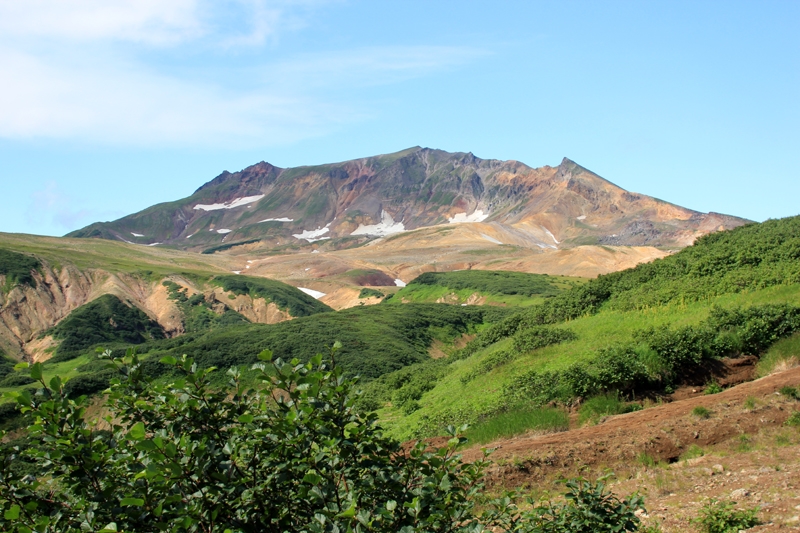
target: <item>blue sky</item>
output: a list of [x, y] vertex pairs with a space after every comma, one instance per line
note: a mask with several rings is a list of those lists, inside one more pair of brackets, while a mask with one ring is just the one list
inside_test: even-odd
[[557, 165], [566, 156], [624, 188], [702, 211], [716, 211], [758, 220], [800, 214], [800, 2], [560, 1], [220, 0], [0, 0], [0, 185], [4, 202], [0, 214], [0, 231], [60, 235], [98, 220], [112, 220], [156, 203], [184, 197], [224, 170], [235, 171], [262, 160], [282, 167], [331, 162], [396, 151], [415, 145], [473, 153], [482, 158], [515, 159], [532, 166]]

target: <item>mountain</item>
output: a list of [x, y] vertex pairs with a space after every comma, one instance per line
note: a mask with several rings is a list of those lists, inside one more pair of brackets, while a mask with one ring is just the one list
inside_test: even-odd
[[587, 245], [638, 246], [682, 248], [706, 233], [741, 226], [746, 220], [714, 213], [700, 213], [623, 189], [566, 158], [556, 167], [531, 168], [517, 161], [482, 160], [469, 153], [451, 153], [416, 146], [401, 152], [332, 164], [281, 169], [263, 161], [236, 173], [224, 172], [186, 198], [157, 205], [112, 222], [96, 223], [71, 233], [68, 237], [99, 238], [212, 253], [244, 246], [250, 251], [277, 253], [317, 250], [328, 251], [358, 247], [389, 236], [431, 227], [472, 224], [478, 229], [472, 240], [549, 251]]

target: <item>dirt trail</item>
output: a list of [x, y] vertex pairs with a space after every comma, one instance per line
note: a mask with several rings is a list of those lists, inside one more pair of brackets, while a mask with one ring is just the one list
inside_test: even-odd
[[[690, 445], [710, 446], [743, 434], [755, 433], [764, 428], [782, 426], [792, 411], [798, 409], [798, 403], [775, 394], [781, 387], [800, 385], [800, 366], [737, 386], [717, 394], [699, 396], [645, 409], [641, 411], [610, 417], [598, 424], [561, 433], [533, 436], [521, 436], [494, 442], [488, 446], [496, 450], [490, 458], [497, 464], [488, 474], [489, 483], [510, 486], [519, 486], [545, 477], [555, 471], [571, 470], [575, 467], [632, 462], [645, 453], [656, 460], [675, 461]], [[480, 447], [476, 446], [464, 451], [464, 460], [475, 460], [481, 456]], [[700, 405], [711, 411], [711, 416], [706, 420], [693, 415], [692, 410]], [[760, 406], [752, 409], [744, 408], [745, 402], [750, 397], [758, 399]]]

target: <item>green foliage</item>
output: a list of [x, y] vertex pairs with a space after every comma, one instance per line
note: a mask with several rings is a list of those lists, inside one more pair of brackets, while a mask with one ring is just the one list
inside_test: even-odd
[[711, 417], [712, 412], [704, 406], [697, 406], [692, 409], [692, 415], [702, 419], [707, 419]]
[[[638, 344], [617, 343], [599, 350], [589, 362], [574, 363], [563, 370], [543, 372], [533, 370], [516, 376], [504, 387], [504, 395], [514, 401], [528, 398], [539, 404], [556, 401], [567, 403], [578, 397], [585, 397], [608, 391], [631, 392], [639, 388], [668, 387], [709, 360], [725, 356], [738, 355], [743, 350], [763, 350], [780, 337], [790, 335], [800, 328], [800, 307], [769, 304], [734, 310], [713, 309], [708, 319], [695, 326], [647, 328], [634, 333], [633, 337]], [[501, 331], [504, 326], [513, 326], [515, 321], [525, 321], [524, 317], [518, 315], [504, 320], [490, 329]]]
[[639, 404], [623, 402], [617, 393], [609, 393], [590, 398], [582, 404], [579, 410], [579, 423], [595, 422], [603, 417], [631, 412], [642, 409]]
[[159, 325], [138, 308], [127, 304], [114, 295], [106, 294], [74, 310], [49, 332], [54, 338], [62, 340], [50, 362], [64, 361], [85, 353], [90, 347], [100, 344], [122, 343], [129, 344], [139, 344], [152, 340], [164, 338], [164, 331]]
[[[496, 529], [525, 533], [575, 531], [636, 531], [639, 523], [634, 513], [644, 505], [638, 495], [620, 500], [605, 490], [603, 482], [567, 481], [566, 502], [540, 505], [521, 513], [511, 495], [492, 500], [482, 498], [482, 478], [487, 462], [462, 463], [454, 450], [466, 440], [453, 435], [446, 447], [431, 452], [423, 442], [404, 452], [399, 443], [384, 436], [373, 415], [364, 415], [355, 408], [354, 385], [334, 363], [336, 346], [327, 362], [319, 355], [308, 363], [275, 361], [272, 374], [258, 366], [264, 390], [244, 390], [237, 370], [228, 371], [232, 394], [212, 389], [209, 379], [212, 369], [201, 370], [189, 357], [162, 359], [182, 377], [164, 386], [148, 382], [134, 353], [112, 361], [116, 374], [106, 403], [108, 431], [98, 430], [97, 425], [86, 420], [87, 398], [68, 398], [58, 376], [45, 383], [40, 363], [32, 366], [29, 374], [42, 385], [36, 396], [24, 391], [12, 395], [31, 423], [29, 441], [0, 446], [0, 530], [16, 533], [63, 533], [124, 531], [183, 532], [226, 531], [250, 532], [275, 531], [432, 532], [474, 533]], [[25, 461], [35, 461], [37, 470], [25, 479]], [[258, 358], [268, 362], [273, 356], [267, 349]]]
[[704, 395], [710, 395], [717, 394], [725, 390], [715, 381], [711, 381], [705, 386]]
[[415, 285], [434, 285], [444, 287], [453, 290], [470, 289], [489, 294], [518, 295], [527, 296], [552, 296], [561, 292], [552, 278], [546, 275], [504, 271], [469, 270], [449, 272], [432, 272], [424, 273], [408, 283], [408, 287]]
[[0, 248], [0, 275], [5, 275], [7, 288], [16, 285], [28, 285], [32, 287], [36, 287], [36, 283], [34, 278], [32, 272], [39, 269], [41, 265], [40, 261], [34, 257]]
[[[492, 339], [476, 339], [477, 345], [485, 346], [516, 332], [516, 326], [523, 322], [528, 326], [553, 324], [596, 313], [604, 307], [622, 310], [641, 309], [673, 303], [697, 301], [721, 294], [738, 293], [777, 285], [800, 283], [800, 216], [739, 227], [733, 230], [706, 235], [679, 253], [623, 271], [601, 276], [585, 284], [561, 293], [540, 304], [526, 310], [504, 327], [506, 335], [498, 336], [499, 331], [486, 332]], [[747, 351], [763, 345], [770, 334], [768, 329], [755, 324], [739, 349]], [[723, 326], [726, 318], [723, 312], [719, 318]], [[764, 316], [761, 321], [766, 325], [771, 318]], [[676, 354], [677, 358], [686, 357], [686, 353]], [[797, 318], [791, 318], [788, 323], [793, 323]]]
[[539, 326], [517, 331], [513, 338], [513, 348], [519, 352], [526, 352], [547, 346], [564, 342], [575, 340], [577, 337], [573, 331], [552, 327]]
[[533, 527], [520, 529], [532, 533], [616, 533], [638, 531], [640, 524], [639, 518], [635, 515], [636, 511], [644, 508], [644, 499], [637, 495], [620, 500], [605, 488], [604, 477], [594, 483], [585, 479], [577, 479], [566, 481], [568, 491], [565, 495], [565, 502], [549, 503], [535, 507], [526, 516], [532, 523]]
[[217, 252], [228, 250], [234, 247], [243, 245], [256, 243], [261, 241], [260, 237], [241, 241], [227, 243], [214, 246], [205, 249], [200, 253], [205, 254], [213, 254]]
[[185, 333], [197, 333], [217, 328], [250, 323], [243, 315], [227, 307], [221, 314], [214, 312], [202, 293], [197, 293], [189, 297], [187, 289], [171, 281], [165, 281], [161, 283], [168, 289], [170, 299], [176, 302], [183, 315], [183, 324]]
[[297, 289], [284, 283], [269, 279], [238, 275], [232, 275], [215, 276], [213, 282], [226, 291], [239, 295], [248, 295], [254, 298], [263, 298], [274, 303], [282, 310], [287, 310], [294, 317], [302, 317], [320, 313], [333, 311], [330, 307]]
[[[368, 380], [409, 365], [429, 359], [427, 350], [435, 338], [448, 342], [479, 325], [493, 310], [479, 307], [466, 308], [441, 304], [410, 304], [402, 306], [372, 306], [356, 307], [333, 313], [323, 313], [270, 325], [260, 324], [233, 327], [169, 339], [142, 347], [155, 356], [171, 355], [177, 357], [188, 352], [193, 353], [196, 362], [202, 367], [226, 368], [232, 366], [249, 365], [255, 362], [254, 355], [263, 345], [271, 346], [276, 356], [285, 360], [298, 359], [308, 361], [334, 337], [343, 344], [338, 363], [348, 375], [359, 375]], [[167, 370], [151, 357], [144, 361], [146, 371], [155, 377]]]
[[762, 523], [757, 519], [758, 508], [737, 510], [734, 502], [726, 501], [728, 502], [711, 499], [700, 508], [699, 516], [692, 521], [698, 525], [702, 533], [736, 533], [741, 530], [746, 530]]
[[383, 298], [384, 293], [378, 290], [370, 288], [365, 287], [360, 290], [358, 298], [361, 299], [373, 297]]
[[796, 387], [788, 386], [784, 386], [779, 389], [780, 394], [792, 399], [800, 400], [800, 390]]

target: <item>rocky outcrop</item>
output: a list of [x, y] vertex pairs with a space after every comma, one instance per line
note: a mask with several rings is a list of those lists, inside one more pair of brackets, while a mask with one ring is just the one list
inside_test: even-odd
[[[161, 279], [155, 280], [123, 273], [114, 273], [99, 269], [82, 271], [73, 265], [56, 267], [43, 262], [41, 270], [34, 272], [35, 286], [19, 285], [13, 287], [6, 293], [0, 292], [0, 349], [12, 357], [22, 360], [46, 360], [59, 342], [44, 333], [77, 308], [105, 294], [112, 294], [144, 311], [149, 317], [159, 323], [169, 337], [183, 334], [183, 313], [171, 298]], [[240, 313], [252, 322], [265, 323], [275, 323], [293, 318], [287, 312], [280, 310], [276, 305], [261, 298], [254, 299], [249, 296], [240, 295], [232, 299], [220, 289], [211, 287], [198, 287], [182, 278], [169, 277], [189, 289], [189, 293], [202, 292], [219, 306], [230, 308]], [[0, 275], [0, 287], [5, 286], [6, 279]]]

